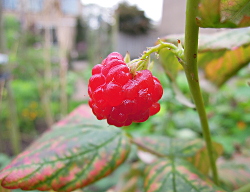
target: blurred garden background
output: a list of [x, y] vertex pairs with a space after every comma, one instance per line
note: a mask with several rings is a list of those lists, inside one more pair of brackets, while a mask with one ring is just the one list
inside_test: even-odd
[[[97, 4], [87, 4], [82, 0], [1, 0], [0, 15], [0, 158], [0, 169], [4, 167], [13, 157], [24, 149], [45, 131], [79, 105], [88, 103], [87, 83], [90, 76], [92, 67], [114, 50], [124, 55], [129, 52], [132, 59], [137, 58], [148, 47], [155, 45], [158, 37], [164, 37], [165, 35], [183, 33], [185, 18], [185, 0], [178, 1], [170, 0], [158, 1], [158, 8], [151, 7], [162, 15], [158, 21], [149, 18], [144, 10], [130, 2], [117, 2], [111, 8], [103, 7]], [[224, 146], [224, 157], [229, 158], [236, 153], [249, 153], [250, 143], [250, 65], [246, 63], [234, 70], [234, 75], [226, 80], [221, 86], [217, 87], [207, 83], [204, 76], [201, 81], [213, 139]], [[185, 138], [200, 138], [202, 133], [196, 111], [187, 107], [180, 102], [176, 91], [162, 69], [160, 61], [157, 57], [152, 57], [156, 64], [152, 73], [160, 79], [164, 87], [164, 95], [161, 101], [162, 108], [160, 112], [142, 124], [134, 124], [128, 128], [129, 133], [146, 135], [151, 134]], [[183, 95], [191, 100], [184, 73], [180, 69], [177, 81], [179, 90]], [[211, 30], [201, 30], [201, 33], [207, 33], [211, 34], [220, 30], [215, 29]], [[108, 189], [112, 183], [110, 179], [110, 183], [106, 184]]]

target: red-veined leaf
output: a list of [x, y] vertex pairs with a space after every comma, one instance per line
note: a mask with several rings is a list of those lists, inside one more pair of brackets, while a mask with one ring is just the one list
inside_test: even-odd
[[245, 27], [250, 26], [250, 1], [248, 0], [201, 0], [199, 4], [199, 10], [198, 15], [196, 19], [197, 23], [200, 27], [209, 28], [230, 28]]
[[50, 190], [68, 192], [88, 185], [108, 175], [117, 168], [120, 164], [124, 162], [127, 157], [130, 150], [130, 144], [129, 140], [122, 130], [111, 126], [107, 127], [105, 123], [101, 126], [99, 121], [95, 121], [90, 109], [87, 105], [82, 105], [75, 110], [66, 118], [58, 123], [44, 134], [28, 148], [20, 154], [5, 168], [0, 173], [0, 182], [3, 187], [11, 189], [20, 188], [26, 190], [38, 189], [43, 191]]
[[[208, 175], [210, 168], [209, 159], [207, 149], [203, 140], [199, 139], [190, 140], [182, 139], [178, 139], [170, 138], [162, 136], [147, 136], [149, 137], [145, 137], [137, 138], [136, 141], [139, 145], [140, 147], [140, 144], [145, 145], [153, 151], [157, 152], [163, 155], [165, 155], [171, 157], [180, 157], [184, 158], [190, 162], [202, 173], [206, 175]], [[221, 156], [223, 152], [223, 148], [221, 144], [214, 142], [213, 141], [214, 157], [216, 159]], [[138, 153], [138, 156], [147, 163], [150, 162], [155, 161], [156, 157], [152, 155], [148, 157], [144, 155], [148, 154], [140, 153]]]
[[153, 151], [155, 151], [163, 155], [169, 156], [180, 157], [185, 157], [183, 158], [195, 156], [194, 155], [203, 147], [203, 141], [199, 139], [191, 140], [179, 139], [171, 138], [163, 136], [149, 136], [145, 137], [139, 137], [134, 140], [139, 144], [145, 145]]
[[193, 165], [183, 160], [177, 159], [169, 160], [171, 159], [160, 159], [147, 167], [145, 171], [145, 177], [144, 186], [145, 192], [174, 192], [172, 191], [179, 192], [189, 191], [200, 192], [224, 192], [224, 190], [220, 189], [214, 185], [211, 181], [195, 169]]
[[117, 185], [115, 188], [117, 192], [142, 192], [143, 190], [142, 182], [144, 177], [144, 172], [145, 166], [146, 165], [141, 162], [137, 162], [130, 164], [129, 167], [124, 174], [117, 184]]
[[[205, 75], [208, 80], [218, 87], [222, 86], [222, 85], [241, 69], [247, 65], [250, 61], [250, 28], [242, 28], [240, 29], [235, 29], [227, 30], [220, 32], [212, 34], [200, 34], [199, 38], [198, 61], [199, 68], [204, 70]], [[162, 40], [168, 42], [175, 43], [177, 38], [184, 42], [184, 38], [183, 35], [170, 35], [163, 38]], [[164, 58], [166, 59], [162, 63], [164, 66], [169, 64], [168, 58]]]
[[231, 159], [227, 160], [223, 159], [220, 159], [218, 162], [218, 170], [220, 177], [221, 181], [228, 187], [232, 189], [230, 190], [234, 190], [239, 188], [245, 185], [250, 183], [250, 157], [246, 157], [242, 155], [234, 155]]

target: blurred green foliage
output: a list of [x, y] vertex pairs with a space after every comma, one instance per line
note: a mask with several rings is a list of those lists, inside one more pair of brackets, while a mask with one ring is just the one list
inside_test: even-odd
[[[30, 143], [36, 137], [46, 129], [48, 128], [45, 121], [45, 115], [41, 99], [43, 92], [47, 90], [51, 90], [51, 107], [53, 118], [56, 122], [60, 117], [60, 92], [59, 61], [59, 52], [58, 48], [53, 46], [50, 51], [52, 72], [53, 76], [51, 82], [44, 79], [45, 58], [44, 54], [46, 50], [43, 47], [43, 40], [42, 35], [32, 32], [25, 32], [21, 30], [19, 21], [15, 18], [11, 16], [6, 16], [4, 19], [4, 23], [7, 47], [8, 47], [9, 60], [8, 67], [12, 77], [11, 84], [11, 88], [13, 92], [15, 101], [18, 119], [18, 126], [24, 143]], [[8, 145], [9, 141], [8, 136], [9, 132], [10, 122], [7, 98], [8, 98], [8, 93], [4, 89], [1, 103], [0, 130], [2, 132], [0, 139]], [[67, 83], [66, 92], [68, 97], [71, 98], [75, 91], [75, 83], [81, 74], [76, 73], [72, 71], [68, 71], [67, 76]], [[68, 107], [68, 113], [81, 103], [78, 101], [69, 100]], [[6, 149], [0, 148], [0, 153], [5, 152], [12, 154], [10, 145]]]
[[14, 17], [13, 16], [9, 16], [4, 18], [4, 24], [5, 34], [7, 42], [5, 43], [7, 43], [7, 47], [9, 50], [13, 48], [13, 46], [18, 39], [19, 39], [20, 25], [19, 21]]

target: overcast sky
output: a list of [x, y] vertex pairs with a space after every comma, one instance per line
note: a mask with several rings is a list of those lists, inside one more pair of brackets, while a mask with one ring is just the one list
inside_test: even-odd
[[[157, 22], [160, 21], [162, 12], [162, 6], [163, 0], [145, 1], [147, 0], [126, 0], [130, 5], [137, 5], [138, 8], [145, 11], [146, 16], [153, 20]], [[99, 5], [103, 7], [112, 7], [116, 6], [119, 2], [124, 1], [124, 0], [82, 0], [82, 3], [85, 4], [94, 3]]]

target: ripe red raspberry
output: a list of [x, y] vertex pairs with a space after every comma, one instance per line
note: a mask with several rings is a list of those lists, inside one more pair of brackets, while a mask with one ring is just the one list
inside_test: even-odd
[[113, 52], [104, 59], [101, 64], [96, 64], [92, 70], [92, 76], [89, 80], [88, 92], [90, 97], [89, 104], [94, 114], [99, 120], [103, 119], [107, 119], [107, 121], [110, 125], [114, 125], [118, 127], [127, 126], [134, 122], [144, 122], [151, 116], [159, 112], [160, 108], [159, 100], [162, 96], [163, 90], [159, 80], [152, 75], [151, 71], [145, 70], [137, 71], [134, 76], [130, 73], [130, 69], [124, 61], [123, 57], [117, 52]]

